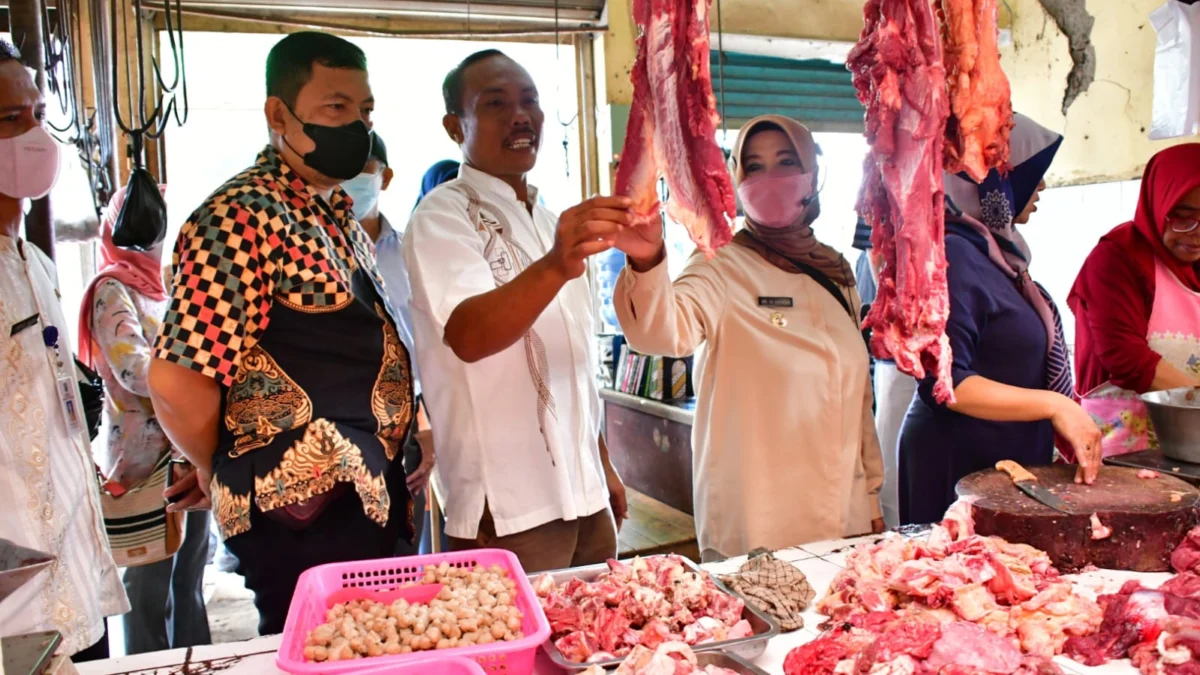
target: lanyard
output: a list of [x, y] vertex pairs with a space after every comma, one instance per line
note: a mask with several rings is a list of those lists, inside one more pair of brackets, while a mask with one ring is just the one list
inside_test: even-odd
[[64, 358], [61, 346], [61, 333], [57, 327], [47, 323], [47, 315], [41, 306], [36, 285], [29, 269], [32, 261], [25, 255], [24, 242], [17, 241], [17, 246], [22, 259], [22, 267], [31, 292], [42, 339], [48, 361], [56, 380], [56, 389], [64, 419], [71, 434], [78, 435], [85, 431], [85, 422], [77, 384], [73, 371], [73, 362], [69, 364]]

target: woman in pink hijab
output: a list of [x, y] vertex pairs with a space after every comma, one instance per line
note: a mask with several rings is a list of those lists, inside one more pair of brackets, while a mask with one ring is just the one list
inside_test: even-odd
[[[102, 217], [99, 271], [85, 292], [80, 314], [78, 355], [81, 360], [99, 373], [105, 384], [106, 442], [94, 445], [94, 455], [101, 474], [107, 481], [104, 489], [115, 496], [142, 485], [173, 449], [156, 419], [149, 396], [148, 377], [153, 343], [169, 299], [161, 270], [162, 245], [146, 253], [123, 249], [112, 244], [113, 227], [125, 201], [124, 187], [115, 193]], [[124, 582], [133, 610], [124, 616], [126, 651], [131, 654], [208, 644], [211, 640], [202, 595], [202, 579], [208, 551], [209, 511], [188, 512], [184, 542], [174, 557], [153, 564], [126, 568]]]

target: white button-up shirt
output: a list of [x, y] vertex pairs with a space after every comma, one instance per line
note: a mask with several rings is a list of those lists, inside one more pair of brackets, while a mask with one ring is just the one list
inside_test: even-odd
[[[608, 494], [598, 446], [600, 405], [593, 365], [596, 361], [589, 284], [583, 278], [570, 281], [538, 318], [532, 329], [545, 349], [531, 346], [544, 367], [553, 414], [543, 417], [524, 339], [495, 355], [470, 364], [459, 359], [443, 338], [450, 315], [463, 301], [496, 288], [498, 275], [510, 279], [553, 247], [557, 216], [536, 203], [536, 193], [531, 189], [532, 214], [510, 186], [499, 179], [464, 165], [457, 179], [437, 188], [424, 198], [411, 218], [403, 246], [412, 290], [412, 314], [418, 362], [426, 378], [424, 393], [439, 454], [434, 479], [445, 502], [446, 533], [455, 538], [474, 539], [486, 504], [491, 511], [499, 537], [519, 533], [556, 520], [573, 520], [600, 512], [608, 506]], [[472, 203], [464, 191], [478, 194], [479, 221], [473, 220], [468, 210]], [[485, 243], [501, 231], [505, 243], [485, 250]], [[543, 435], [539, 419], [550, 420]]]
[[376, 261], [377, 267], [384, 279], [388, 302], [393, 310], [392, 315], [396, 317], [399, 336], [413, 358], [411, 372], [416, 396], [422, 393], [414, 346], [412, 310], [412, 294], [407, 267], [403, 254], [403, 241], [404, 233], [396, 231], [386, 217], [380, 213], [380, 233], [375, 243]]
[[53, 264], [36, 246], [0, 235], [0, 347], [4, 364], [0, 371], [0, 513], [0, 537], [56, 557], [55, 563], [19, 588], [0, 605], [0, 636], [10, 636], [57, 629], [63, 633], [62, 653], [74, 654], [98, 642], [104, 635], [104, 618], [129, 611], [129, 605], [103, 528], [97, 476], [85, 431], [71, 433], [58, 395], [55, 351], [44, 344], [43, 329], [52, 326], [58, 330], [58, 356], [74, 373], [72, 333], [64, 318], [57, 294]]

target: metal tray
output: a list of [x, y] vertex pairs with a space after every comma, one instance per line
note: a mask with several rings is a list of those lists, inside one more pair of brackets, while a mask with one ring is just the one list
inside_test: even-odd
[[[742, 617], [750, 623], [753, 633], [749, 637], [690, 646], [699, 658], [701, 654], [713, 652], [727, 652], [726, 656], [733, 656], [748, 660], [755, 660], [765, 652], [768, 640], [780, 634], [779, 624], [771, 617], [757, 610], [744, 597], [728, 588], [721, 581], [686, 558], [681, 558], [683, 564], [693, 572], [709, 577], [724, 592], [742, 600], [745, 604]], [[576, 673], [595, 665], [608, 669], [615, 668], [623, 662], [624, 658], [588, 663], [577, 663], [567, 660], [550, 639], [542, 646], [554, 664], [566, 671]], [[556, 585], [561, 586], [574, 577], [586, 582], [593, 581], [610, 570], [607, 563], [553, 571], [548, 573]], [[531, 582], [543, 575], [539, 574], [528, 575]], [[666, 557], [662, 556], [643, 556], [644, 559]], [[757, 675], [756, 671], [746, 671]]]

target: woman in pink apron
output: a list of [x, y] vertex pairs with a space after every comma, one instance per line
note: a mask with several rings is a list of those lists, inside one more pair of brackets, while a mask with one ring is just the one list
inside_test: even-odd
[[1119, 226], [1103, 237], [1084, 264], [1067, 301], [1076, 316], [1076, 362], [1082, 406], [1092, 415], [1104, 434], [1103, 453], [1105, 457], [1155, 448], [1156, 443], [1146, 409], [1137, 396], [1145, 392], [1200, 385], [1200, 271], [1200, 144], [1184, 144], [1157, 153], [1145, 170], [1135, 220]]

